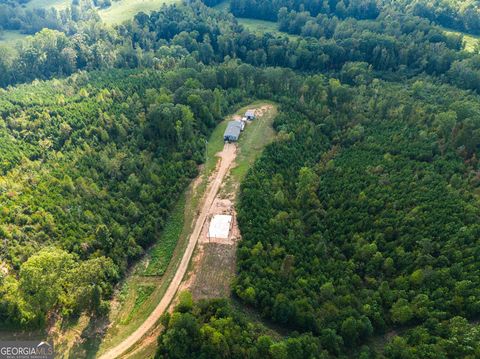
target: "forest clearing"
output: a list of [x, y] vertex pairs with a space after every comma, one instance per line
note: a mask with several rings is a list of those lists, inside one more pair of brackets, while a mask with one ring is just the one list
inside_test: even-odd
[[[125, 21], [133, 18], [139, 12], [149, 13], [160, 8], [163, 5], [173, 4], [179, 0], [119, 0], [117, 1], [113, 1], [110, 6], [104, 8], [98, 9], [98, 13], [103, 22], [109, 25], [117, 25]], [[64, 10], [72, 3], [68, 0], [33, 0], [26, 3], [26, 9], [32, 10], [37, 9], [44, 9], [53, 8], [59, 11]], [[5, 45], [14, 46], [19, 43], [27, 37], [32, 35], [24, 33], [19, 30], [4, 30], [0, 31], [0, 46]]]
[[133, 18], [136, 14], [140, 12], [149, 13], [160, 8], [163, 5], [167, 4], [172, 4], [178, 2], [178, 0], [121, 0], [117, 1], [113, 1], [111, 6], [100, 10], [99, 13], [103, 21], [104, 21], [108, 24], [118, 24], [126, 20]]
[[480, 36], [453, 30], [448, 28], [442, 27], [443, 31], [448, 35], [448, 34], [452, 35], [461, 36], [463, 37], [463, 44], [465, 51], [473, 53], [476, 52], [480, 44]]
[[[117, 24], [128, 19], [133, 18], [133, 16], [140, 12], [148, 13], [159, 8], [164, 4], [168, 4], [176, 2], [176, 0], [120, 0], [116, 1], [112, 1], [110, 6], [99, 9], [99, 14], [104, 22], [111, 24]], [[26, 8], [28, 9], [43, 8], [44, 9], [52, 7], [58, 10], [66, 9], [72, 2], [68, 0], [32, 0], [26, 3]]]
[[[204, 197], [197, 205], [196, 215], [188, 243], [180, 263], [168, 287], [158, 305], [140, 326], [126, 338], [123, 335], [104, 340], [103, 345], [118, 342], [118, 345], [106, 351], [100, 358], [107, 358], [118, 357], [125, 353], [153, 329], [160, 329], [156, 325], [160, 317], [169, 306], [172, 300], [177, 293], [181, 282], [188, 268], [196, 271], [200, 270], [200, 274], [203, 278], [204, 273], [208, 273], [207, 278], [208, 283], [201, 285], [222, 286], [224, 291], [212, 291], [227, 297], [234, 269], [235, 247], [232, 243], [239, 238], [239, 231], [235, 220], [231, 234], [232, 242], [227, 243], [227, 249], [219, 254], [216, 252], [220, 247], [214, 248], [211, 256], [209, 249], [203, 259], [198, 258], [198, 252], [203, 252], [203, 244], [207, 243], [206, 232], [211, 215], [217, 212], [233, 211], [233, 203], [227, 200], [227, 204], [221, 205], [223, 201], [216, 196], [220, 193], [224, 196], [235, 196], [234, 190], [238, 187], [238, 181], [244, 174], [244, 170], [239, 170], [253, 162], [263, 147], [273, 139], [271, 125], [276, 113], [276, 107], [270, 104], [261, 102], [247, 107], [255, 108], [258, 113], [257, 118], [247, 126], [238, 145], [240, 159], [237, 163], [237, 144], [225, 144], [223, 150], [214, 155], [217, 163], [214, 172], [208, 175], [208, 182]], [[202, 192], [199, 182], [206, 172], [197, 179], [190, 195], [195, 196], [194, 190]], [[140, 347], [142, 354], [152, 344], [148, 339], [152, 335], [147, 335], [146, 340], [147, 348]], [[213, 269], [223, 268], [218, 271], [222, 280], [217, 276], [210, 277]], [[228, 178], [230, 189], [228, 193], [224, 193], [225, 183]], [[217, 142], [222, 139], [216, 137], [214, 132], [210, 141]], [[197, 254], [190, 265], [193, 251], [197, 247]], [[217, 260], [226, 264], [219, 268]], [[182, 284], [181, 288], [188, 289], [189, 285]], [[237, 170], [237, 175], [232, 174], [231, 169]], [[237, 113], [241, 113], [246, 108], [241, 108]], [[237, 119], [238, 115], [232, 115], [232, 119]], [[134, 352], [138, 353], [139, 349], [134, 347]], [[185, 217], [193, 214], [185, 212]], [[197, 241], [201, 244], [199, 249], [197, 245]], [[213, 260], [213, 267], [209, 266]], [[231, 177], [235, 178], [233, 183]]]

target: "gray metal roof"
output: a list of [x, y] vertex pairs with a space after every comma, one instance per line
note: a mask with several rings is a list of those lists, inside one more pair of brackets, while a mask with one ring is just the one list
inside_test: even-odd
[[245, 114], [246, 117], [254, 117], [255, 115], [255, 111], [253, 110], [247, 110]]
[[240, 134], [241, 130], [241, 123], [238, 121], [230, 121], [228, 124], [224, 134], [224, 137], [234, 137], [238, 138]]

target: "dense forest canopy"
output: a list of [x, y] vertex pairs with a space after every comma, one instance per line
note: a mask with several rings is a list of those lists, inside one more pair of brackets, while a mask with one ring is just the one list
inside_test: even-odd
[[287, 8], [288, 10], [309, 12], [314, 17], [320, 14], [325, 14], [331, 16], [336, 16], [340, 18], [352, 17], [358, 19], [375, 19], [379, 14], [379, 8], [375, 0], [354, 0], [306, 1], [301, 0], [289, 1], [253, 0], [231, 0], [231, 7], [232, 13], [237, 16], [276, 21], [276, 15], [281, 8]]
[[[232, 286], [237, 299], [288, 333], [284, 338], [274, 336], [223, 301], [192, 302], [186, 294], [174, 314], [164, 317], [157, 358], [201, 357], [304, 358], [354, 357], [369, 358], [472, 358], [480, 356], [479, 234], [480, 55], [463, 51], [462, 36], [447, 33], [435, 24], [475, 33], [477, 2], [445, 1], [374, 1], [368, 0], [312, 1], [232, 0], [231, 12], [215, 10], [200, 3], [170, 5], [113, 27], [101, 23], [94, 5], [87, 2], [75, 3], [65, 11], [29, 11], [10, 1], [0, 3], [0, 19], [6, 28], [37, 34], [13, 47], [0, 46], [0, 177], [2, 260], [0, 264], [0, 324], [30, 327], [42, 325], [53, 312], [67, 317], [85, 312], [95, 316], [105, 315], [114, 286], [130, 266], [158, 238], [170, 211], [202, 162], [205, 139], [224, 115], [249, 99], [267, 99], [277, 101], [281, 110], [274, 123], [278, 136], [250, 170], [239, 192], [238, 218], [243, 238], [238, 249], [237, 276]], [[235, 16], [277, 21], [279, 31], [256, 34], [243, 27]]]
[[65, 9], [59, 11], [55, 8], [38, 8], [26, 9], [16, 2], [4, 2], [0, 1], [0, 30], [19, 30], [23, 33], [28, 34], [34, 34], [45, 28], [57, 30], [73, 34], [76, 30], [79, 22], [93, 20], [98, 22], [99, 18], [94, 5], [90, 0], [82, 0], [80, 1], [75, 1]]
[[[111, 295], [111, 287], [127, 267], [128, 263], [142, 254], [144, 249], [156, 240], [174, 203], [187, 184], [197, 173], [197, 165], [203, 161], [204, 139], [226, 111], [249, 95], [240, 86], [238, 65], [216, 68], [178, 68], [168, 71], [114, 71], [78, 74], [65, 80], [33, 83], [2, 92], [0, 104], [2, 148], [1, 177], [2, 216], [0, 229], [3, 240], [0, 291], [7, 294], [0, 299], [0, 315], [2, 323], [25, 324], [43, 321], [46, 313], [54, 307], [62, 310], [65, 315], [86, 309], [101, 310], [101, 299]], [[43, 286], [53, 278], [59, 284], [46, 300]], [[231, 83], [222, 82], [221, 78], [227, 73]], [[99, 296], [94, 303], [89, 302], [92, 295]], [[31, 274], [30, 266], [38, 269]], [[74, 275], [80, 270], [85, 276]]]
[[[325, 83], [309, 80], [303, 106], [291, 104], [277, 120], [277, 130], [291, 133], [291, 138], [271, 146], [250, 173], [242, 187], [239, 215], [243, 238], [240, 247], [236, 293], [246, 302], [259, 308], [264, 315], [291, 328], [316, 334], [332, 355], [337, 355], [349, 348], [356, 347], [394, 326], [437, 325], [458, 316], [473, 320], [479, 315], [478, 266], [479, 249], [477, 220], [480, 209], [473, 191], [478, 188], [477, 159], [478, 142], [471, 148], [469, 120], [463, 109], [478, 113], [478, 103], [454, 88], [442, 87], [440, 92], [431, 91], [432, 85], [415, 83], [407, 90], [384, 83], [373, 82], [362, 91], [343, 86], [333, 81]], [[335, 91], [343, 95], [336, 98]]]
[[233, 358], [237, 359], [250, 358], [259, 358], [272, 359], [286, 357], [296, 359], [325, 357], [321, 350], [317, 339], [310, 335], [301, 335], [282, 340], [275, 339], [269, 336], [264, 326], [248, 321], [242, 314], [237, 311], [225, 300], [201, 301], [197, 303], [193, 303], [191, 296], [186, 293], [181, 293], [179, 303], [172, 314], [168, 314], [163, 318], [162, 323], [167, 329], [158, 338], [158, 348], [155, 358], [167, 358], [178, 359], [191, 357], [198, 358]]
[[105, 69], [114, 67], [121, 68], [152, 67], [164, 63], [165, 59], [183, 57], [187, 51], [198, 61], [208, 64], [223, 62], [225, 58], [236, 58], [255, 66], [280, 66], [308, 72], [329, 71], [339, 71], [347, 62], [368, 62], [379, 77], [400, 79], [426, 72], [463, 88], [479, 90], [480, 69], [477, 65], [478, 55], [459, 52], [462, 46], [462, 36], [447, 34], [427, 21], [417, 17], [392, 10], [380, 14], [375, 21], [363, 21], [352, 18], [344, 19], [323, 14], [314, 17], [308, 12], [281, 8], [278, 14], [280, 30], [303, 36], [295, 39], [268, 33], [257, 36], [239, 25], [233, 16], [215, 11], [196, 3], [189, 6], [177, 6], [165, 7], [151, 15], [139, 14], [131, 22], [127, 22], [112, 29], [93, 19], [77, 22], [73, 34], [44, 30], [13, 49], [0, 46], [0, 86], [33, 80], [69, 75], [79, 70]]
[[401, 0], [387, 3], [407, 10], [415, 15], [423, 17], [435, 22], [443, 26], [465, 32], [478, 35], [480, 34], [480, 1], [476, 0], [425, 0], [407, 1]]

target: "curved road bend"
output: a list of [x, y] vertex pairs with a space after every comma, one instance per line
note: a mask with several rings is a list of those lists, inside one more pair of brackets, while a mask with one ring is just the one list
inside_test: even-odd
[[99, 359], [111, 359], [119, 357], [142, 338], [154, 325], [168, 308], [175, 295], [186, 272], [194, 250], [212, 204], [217, 194], [225, 176], [236, 156], [236, 145], [226, 143], [222, 151], [217, 154], [220, 158], [220, 165], [214, 179], [208, 186], [207, 193], [200, 213], [196, 221], [194, 229], [190, 236], [187, 248], [184, 253], [179, 266], [163, 297], [160, 302], [141, 326], [138, 328], [120, 344], [104, 353]]

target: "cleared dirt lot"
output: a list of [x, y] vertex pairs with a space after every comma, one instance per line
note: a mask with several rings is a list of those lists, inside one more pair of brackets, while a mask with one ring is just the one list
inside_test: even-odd
[[[237, 145], [238, 151], [235, 161], [225, 179], [210, 209], [207, 220], [201, 233], [194, 257], [185, 281], [181, 286], [181, 290], [189, 290], [195, 300], [213, 298], [228, 298], [231, 294], [231, 283], [235, 276], [236, 262], [236, 251], [238, 242], [241, 238], [236, 215], [235, 205], [239, 184], [256, 157], [273, 138], [274, 134], [271, 125], [276, 112], [276, 107], [271, 104], [261, 104], [248, 107], [255, 110], [256, 119], [248, 124]], [[232, 227], [228, 239], [212, 239], [208, 237], [209, 220], [216, 214], [228, 214], [233, 216]], [[240, 120], [242, 111], [230, 117], [235, 120]]]
[[195, 300], [210, 298], [230, 297], [230, 286], [235, 274], [235, 260], [236, 246], [229, 244], [205, 243], [203, 246], [203, 257], [195, 277], [190, 289]]

